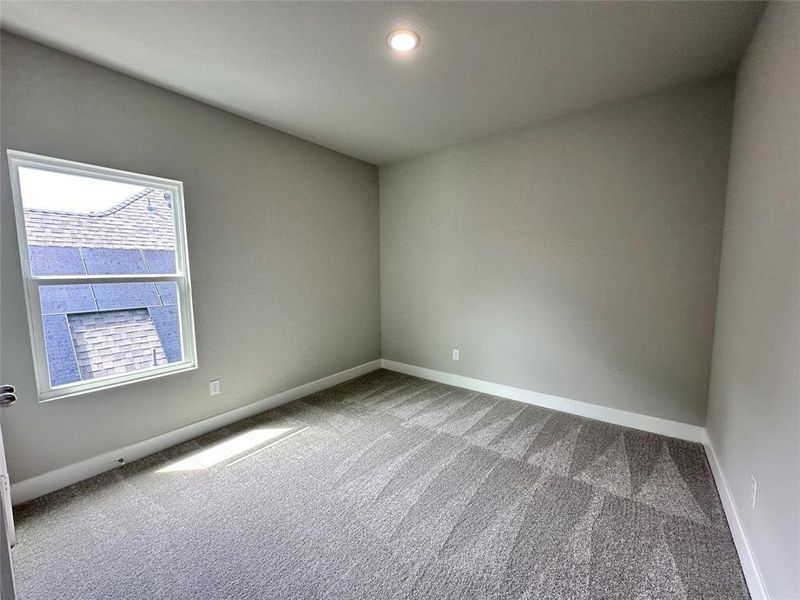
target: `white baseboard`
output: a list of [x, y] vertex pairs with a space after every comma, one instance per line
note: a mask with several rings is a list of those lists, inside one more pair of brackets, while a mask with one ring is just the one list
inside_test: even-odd
[[381, 360], [374, 360], [271, 396], [252, 403], [107, 453], [100, 455], [24, 480], [11, 484], [12, 504], [17, 505], [107, 471], [119, 466], [118, 459], [123, 458], [127, 462], [141, 458], [280, 405], [293, 401], [375, 370], [381, 368]]
[[519, 401], [584, 417], [699, 443], [704, 443], [706, 439], [705, 431], [703, 427], [668, 420], [537, 392], [416, 366], [385, 359], [381, 359], [382, 368], [442, 383]]
[[711, 468], [740, 560], [752, 600], [769, 600], [767, 589], [751, 547], [744, 531], [736, 504], [728, 486], [723, 470], [709, 437], [707, 437], [704, 444]]

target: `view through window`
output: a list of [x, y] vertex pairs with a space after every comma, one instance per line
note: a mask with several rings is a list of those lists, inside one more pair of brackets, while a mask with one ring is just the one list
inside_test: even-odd
[[40, 397], [47, 398], [137, 379], [170, 369], [194, 366], [194, 348], [180, 183], [9, 151], [24, 275], [26, 279]]

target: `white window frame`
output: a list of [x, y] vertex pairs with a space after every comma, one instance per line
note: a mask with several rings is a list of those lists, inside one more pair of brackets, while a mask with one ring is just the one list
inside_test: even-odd
[[[197, 359], [183, 197], [183, 185], [180, 181], [145, 175], [12, 150], [7, 150], [8, 159], [29, 325], [33, 354], [35, 375], [39, 402], [43, 402], [112, 388], [191, 370], [197, 368]], [[163, 189], [172, 193], [175, 236], [176, 274], [157, 274], [52, 276], [32, 276], [19, 177], [20, 166], [123, 183]], [[123, 374], [102, 377], [51, 387], [39, 292], [39, 287], [43, 285], [126, 283], [154, 282], [177, 282], [179, 318], [183, 357], [180, 361]]]

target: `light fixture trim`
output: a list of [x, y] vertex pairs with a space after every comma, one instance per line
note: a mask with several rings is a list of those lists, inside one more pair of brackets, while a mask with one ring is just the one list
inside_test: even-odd
[[408, 52], [418, 47], [420, 43], [420, 38], [418, 34], [412, 30], [406, 29], [399, 29], [391, 32], [386, 40], [390, 48], [399, 52]]

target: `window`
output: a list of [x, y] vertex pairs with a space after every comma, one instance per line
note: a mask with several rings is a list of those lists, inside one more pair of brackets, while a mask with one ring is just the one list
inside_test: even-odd
[[136, 174], [9, 150], [8, 156], [39, 397], [41, 401], [112, 387], [197, 367], [181, 182]]

